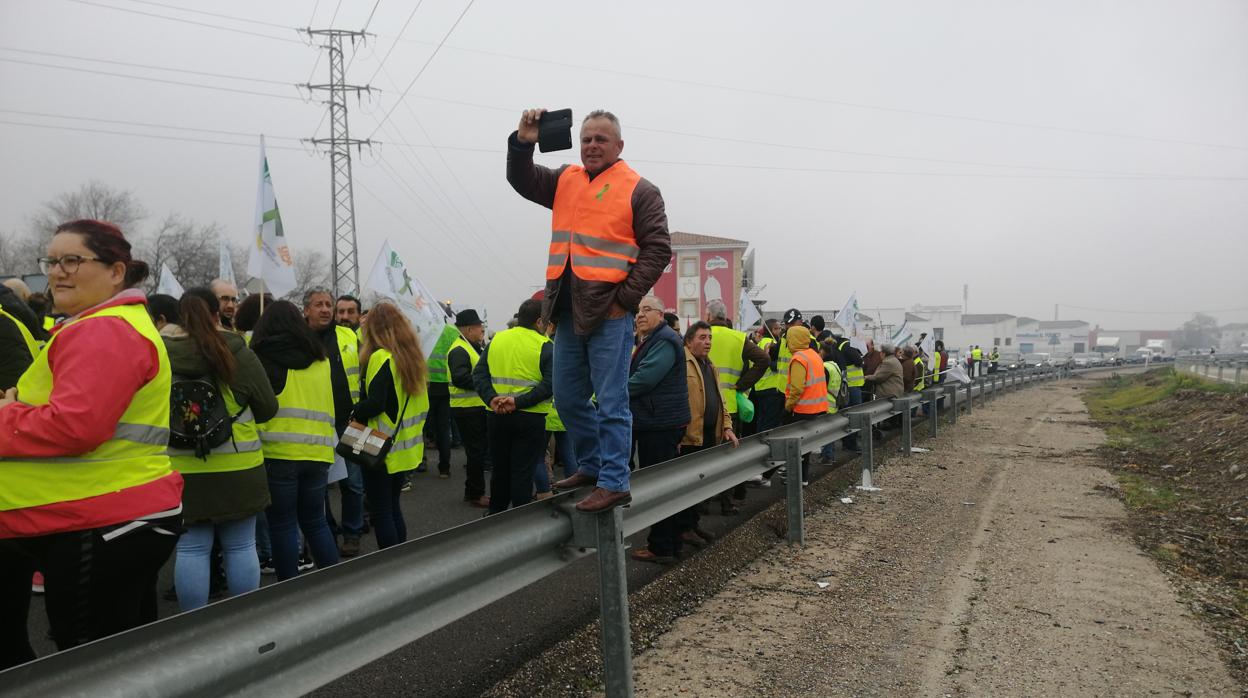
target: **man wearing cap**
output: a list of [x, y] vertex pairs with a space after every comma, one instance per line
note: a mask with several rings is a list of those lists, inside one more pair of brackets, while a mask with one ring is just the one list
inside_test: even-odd
[[487, 422], [485, 402], [479, 397], [474, 383], [473, 372], [480, 358], [485, 332], [483, 323], [475, 309], [466, 309], [456, 315], [456, 326], [460, 334], [452, 343], [447, 355], [450, 381], [448, 387], [452, 414], [461, 435], [467, 459], [464, 501], [473, 507], [488, 508], [490, 500], [485, 493], [484, 471], [487, 449]]
[[523, 112], [517, 129], [509, 138], [506, 179], [523, 198], [552, 209], [552, 232], [549, 245], [543, 318], [557, 322], [554, 365], [556, 407], [572, 441], [578, 462], [578, 472], [554, 485], [561, 489], [592, 485], [595, 489], [576, 506], [582, 511], [597, 512], [631, 501], [629, 482], [632, 419], [627, 388], [634, 319], [642, 297], [653, 287], [672, 257], [664, 203], [658, 188], [638, 175], [620, 157], [624, 144], [618, 119], [608, 111], [593, 111], [584, 119], [580, 132], [581, 165], [567, 165], [554, 170], [533, 164], [533, 152], [543, 108]]

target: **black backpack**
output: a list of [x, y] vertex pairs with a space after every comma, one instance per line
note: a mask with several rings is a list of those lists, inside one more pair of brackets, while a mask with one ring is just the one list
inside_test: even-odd
[[235, 419], [229, 414], [222, 394], [215, 383], [205, 378], [191, 378], [174, 376], [170, 396], [170, 431], [169, 446], [175, 449], [192, 450], [197, 458], [205, 460], [212, 449], [230, 440], [232, 436], [232, 425]]

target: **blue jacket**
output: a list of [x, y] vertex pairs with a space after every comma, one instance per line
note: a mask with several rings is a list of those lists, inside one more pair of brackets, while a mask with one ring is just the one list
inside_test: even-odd
[[647, 337], [634, 353], [630, 365], [630, 376], [635, 374], [656, 347], [666, 344], [673, 350], [671, 367], [651, 386], [637, 386], [634, 381], [630, 381], [630, 406], [633, 417], [633, 430], [642, 431], [682, 428], [690, 422], [690, 415], [687, 384], [685, 374], [683, 342], [678, 334], [668, 326], [664, 325]]

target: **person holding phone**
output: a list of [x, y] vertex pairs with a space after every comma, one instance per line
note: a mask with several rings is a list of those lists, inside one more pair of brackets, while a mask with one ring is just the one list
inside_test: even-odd
[[595, 489], [576, 506], [582, 511], [595, 512], [630, 502], [629, 469], [632, 418], [627, 387], [633, 333], [632, 316], [671, 260], [671, 248], [665, 206], [659, 189], [619, 159], [624, 146], [619, 119], [608, 111], [597, 110], [586, 116], [580, 130], [581, 164], [551, 169], [533, 163], [533, 149], [539, 138], [544, 108], [523, 111], [517, 129], [509, 138], [506, 179], [522, 197], [553, 210], [542, 318], [557, 321], [553, 376], [558, 412], [570, 435], [578, 463], [577, 473], [554, 484], [559, 490], [591, 485]]

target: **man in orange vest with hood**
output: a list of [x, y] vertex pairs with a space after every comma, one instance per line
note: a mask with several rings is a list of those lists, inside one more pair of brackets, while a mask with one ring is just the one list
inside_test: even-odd
[[629, 469], [632, 419], [627, 389], [630, 355], [633, 344], [633, 315], [672, 257], [664, 202], [658, 189], [619, 158], [624, 144], [618, 119], [608, 111], [593, 111], [584, 119], [580, 132], [581, 166], [567, 165], [554, 170], [533, 164], [533, 152], [543, 108], [523, 112], [517, 130], [508, 139], [507, 180], [520, 195], [552, 210], [552, 227], [548, 253], [543, 319], [557, 323], [553, 375], [556, 409], [570, 436], [579, 467], [576, 474], [553, 484], [558, 490], [593, 485], [592, 493], [576, 505], [580, 511], [595, 512], [630, 502]]
[[[811, 420], [827, 413], [828, 397], [825, 369], [821, 355], [811, 348], [812, 338], [810, 331], [805, 326], [795, 325], [786, 331], [786, 343], [792, 354], [789, 366], [785, 394], [786, 423]], [[804, 486], [808, 480], [809, 453], [802, 456], [802, 471], [801, 476]]]

